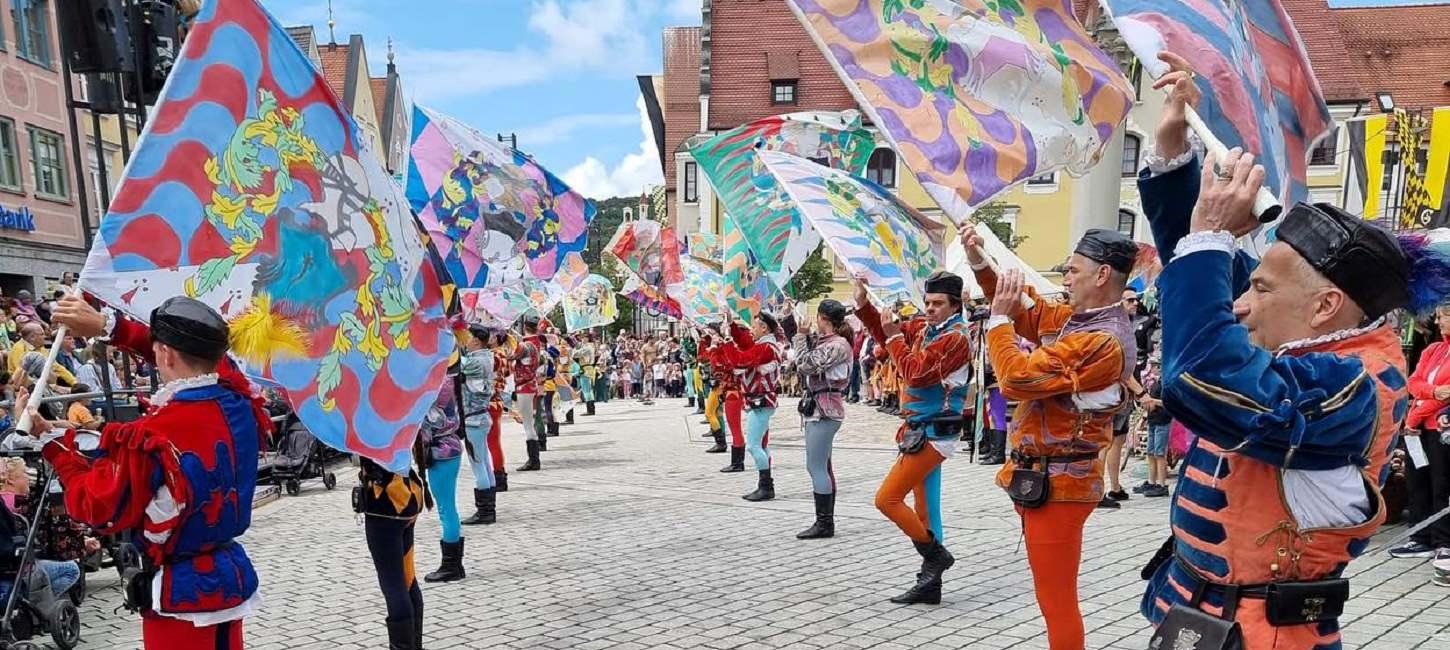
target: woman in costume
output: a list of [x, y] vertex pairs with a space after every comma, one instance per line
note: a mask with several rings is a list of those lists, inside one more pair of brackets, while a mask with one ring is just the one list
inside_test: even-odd
[[760, 501], [774, 499], [774, 491], [768, 444], [769, 422], [775, 411], [777, 405], [780, 370], [786, 356], [780, 327], [774, 316], [763, 311], [756, 315], [750, 328], [735, 322], [729, 324], [733, 345], [725, 347], [724, 355], [726, 363], [738, 378], [741, 406], [745, 411], [745, 449], [751, 456], [758, 475], [757, 489], [741, 497], [748, 501]]
[[845, 417], [843, 396], [850, 383], [853, 363], [852, 330], [846, 322], [847, 308], [838, 301], [827, 299], [820, 302], [814, 333], [798, 332], [791, 345], [796, 353], [795, 368], [804, 378], [806, 392], [801, 410], [806, 444], [806, 464], [812, 483], [816, 519], [812, 526], [797, 535], [798, 539], [830, 538], [834, 535], [834, 507], [836, 486], [831, 461], [833, 440]]
[[436, 402], [426, 415], [420, 430], [426, 449], [425, 458], [429, 486], [436, 501], [437, 511], [442, 529], [441, 546], [441, 564], [437, 570], [425, 576], [425, 582], [448, 582], [462, 579], [466, 576], [462, 565], [463, 541], [456, 499], [456, 486], [463, 453], [463, 443], [459, 433], [460, 425], [457, 395], [459, 389], [457, 377], [449, 377], [440, 390]]
[[474, 477], [474, 495], [475, 513], [461, 524], [466, 525], [493, 524], [496, 520], [496, 489], [495, 466], [489, 443], [490, 432], [496, 422], [493, 405], [496, 399], [495, 354], [488, 346], [494, 336], [486, 328], [475, 325], [469, 327], [469, 335], [464, 345], [467, 351], [461, 362], [463, 377], [463, 411], [468, 454]]

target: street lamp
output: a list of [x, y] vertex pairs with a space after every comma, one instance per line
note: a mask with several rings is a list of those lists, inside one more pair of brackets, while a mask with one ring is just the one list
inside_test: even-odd
[[1380, 91], [1375, 94], [1376, 99], [1380, 106], [1382, 112], [1390, 112], [1394, 110], [1395, 104], [1392, 95], [1389, 91]]

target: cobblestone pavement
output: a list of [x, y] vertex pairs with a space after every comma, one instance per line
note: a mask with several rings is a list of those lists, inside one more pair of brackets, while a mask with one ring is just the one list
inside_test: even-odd
[[[428, 649], [497, 648], [883, 648], [1046, 648], [1020, 540], [1018, 522], [1005, 497], [991, 484], [993, 470], [957, 459], [947, 462], [944, 511], [948, 545], [960, 560], [947, 577], [943, 606], [902, 608], [885, 600], [908, 587], [919, 560], [905, 538], [871, 506], [874, 490], [890, 462], [890, 418], [853, 406], [834, 462], [840, 490], [836, 539], [805, 542], [792, 536], [811, 522], [811, 494], [798, 433], [786, 406], [775, 419], [777, 501], [751, 505], [738, 497], [753, 488], [754, 473], [721, 475], [722, 455], [705, 455], [704, 425], [678, 400], [663, 400], [651, 406], [617, 402], [600, 405], [600, 416], [583, 418], [550, 443], [542, 473], [510, 473], [511, 491], [498, 496], [500, 524], [467, 528], [466, 581], [425, 587]], [[263, 575], [264, 611], [246, 623], [248, 648], [274, 650], [383, 648], [383, 606], [359, 526], [348, 506], [349, 471], [333, 493], [310, 481], [300, 497], [287, 497], [258, 509], [245, 543]], [[1148, 632], [1136, 609], [1143, 589], [1137, 572], [1165, 535], [1167, 499], [1133, 498], [1119, 511], [1095, 512], [1088, 524], [1081, 593], [1090, 649], [1146, 648]], [[1354, 592], [1345, 620], [1346, 648], [1450, 648], [1450, 590], [1429, 585], [1427, 564], [1378, 555], [1351, 564]], [[139, 648], [139, 625], [134, 616], [114, 613], [121, 595], [110, 574], [93, 574], [93, 595], [83, 608], [85, 648]], [[438, 523], [430, 512], [418, 524], [419, 573], [433, 570], [438, 560]], [[510, 468], [523, 460], [522, 431], [509, 422], [504, 439]]]

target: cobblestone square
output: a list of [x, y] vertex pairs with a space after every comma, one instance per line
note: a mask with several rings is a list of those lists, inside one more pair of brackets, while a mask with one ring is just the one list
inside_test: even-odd
[[[808, 542], [793, 539], [812, 519], [811, 495], [794, 412], [782, 407], [775, 420], [776, 501], [751, 505], [738, 497], [753, 488], [754, 474], [719, 474], [722, 455], [705, 455], [704, 425], [680, 400], [661, 400], [650, 406], [618, 401], [600, 405], [597, 417], [583, 417], [550, 442], [541, 473], [510, 473], [511, 491], [499, 495], [499, 524], [465, 528], [467, 580], [425, 587], [428, 650], [475, 648], [628, 649], [647, 648], [1023, 648], [1046, 648], [1014, 511], [992, 482], [993, 468], [969, 465], [962, 456], [947, 462], [944, 498], [947, 544], [957, 557], [939, 607], [901, 607], [886, 600], [908, 587], [918, 559], [907, 540], [871, 506], [874, 490], [892, 460], [890, 417], [852, 406], [834, 458], [840, 492], [835, 539]], [[383, 607], [359, 524], [348, 507], [351, 472], [342, 466], [337, 491], [309, 481], [300, 497], [286, 497], [258, 509], [244, 542], [260, 567], [265, 601], [263, 613], [246, 622], [247, 647], [260, 650], [342, 650], [384, 648]], [[1137, 573], [1165, 536], [1168, 499], [1133, 498], [1119, 511], [1097, 511], [1088, 522], [1081, 590], [1089, 649], [1136, 650], [1147, 647], [1148, 631], [1137, 609], [1143, 586]], [[1379, 650], [1450, 648], [1450, 591], [1428, 583], [1428, 566], [1379, 554], [1352, 563], [1353, 595], [1344, 619], [1346, 647]], [[83, 606], [83, 649], [139, 648], [140, 627], [136, 617], [116, 612], [121, 594], [113, 573], [91, 575], [92, 596]], [[421, 518], [417, 535], [419, 573], [437, 567], [439, 530], [435, 514]], [[508, 422], [504, 438], [511, 468], [523, 460], [522, 428]]]

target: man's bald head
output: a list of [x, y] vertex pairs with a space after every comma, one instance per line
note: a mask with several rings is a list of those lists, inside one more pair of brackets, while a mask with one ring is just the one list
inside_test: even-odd
[[28, 322], [21, 326], [20, 331], [22, 339], [33, 346], [38, 346], [44, 342], [45, 333], [45, 329], [41, 324], [34, 322]]

